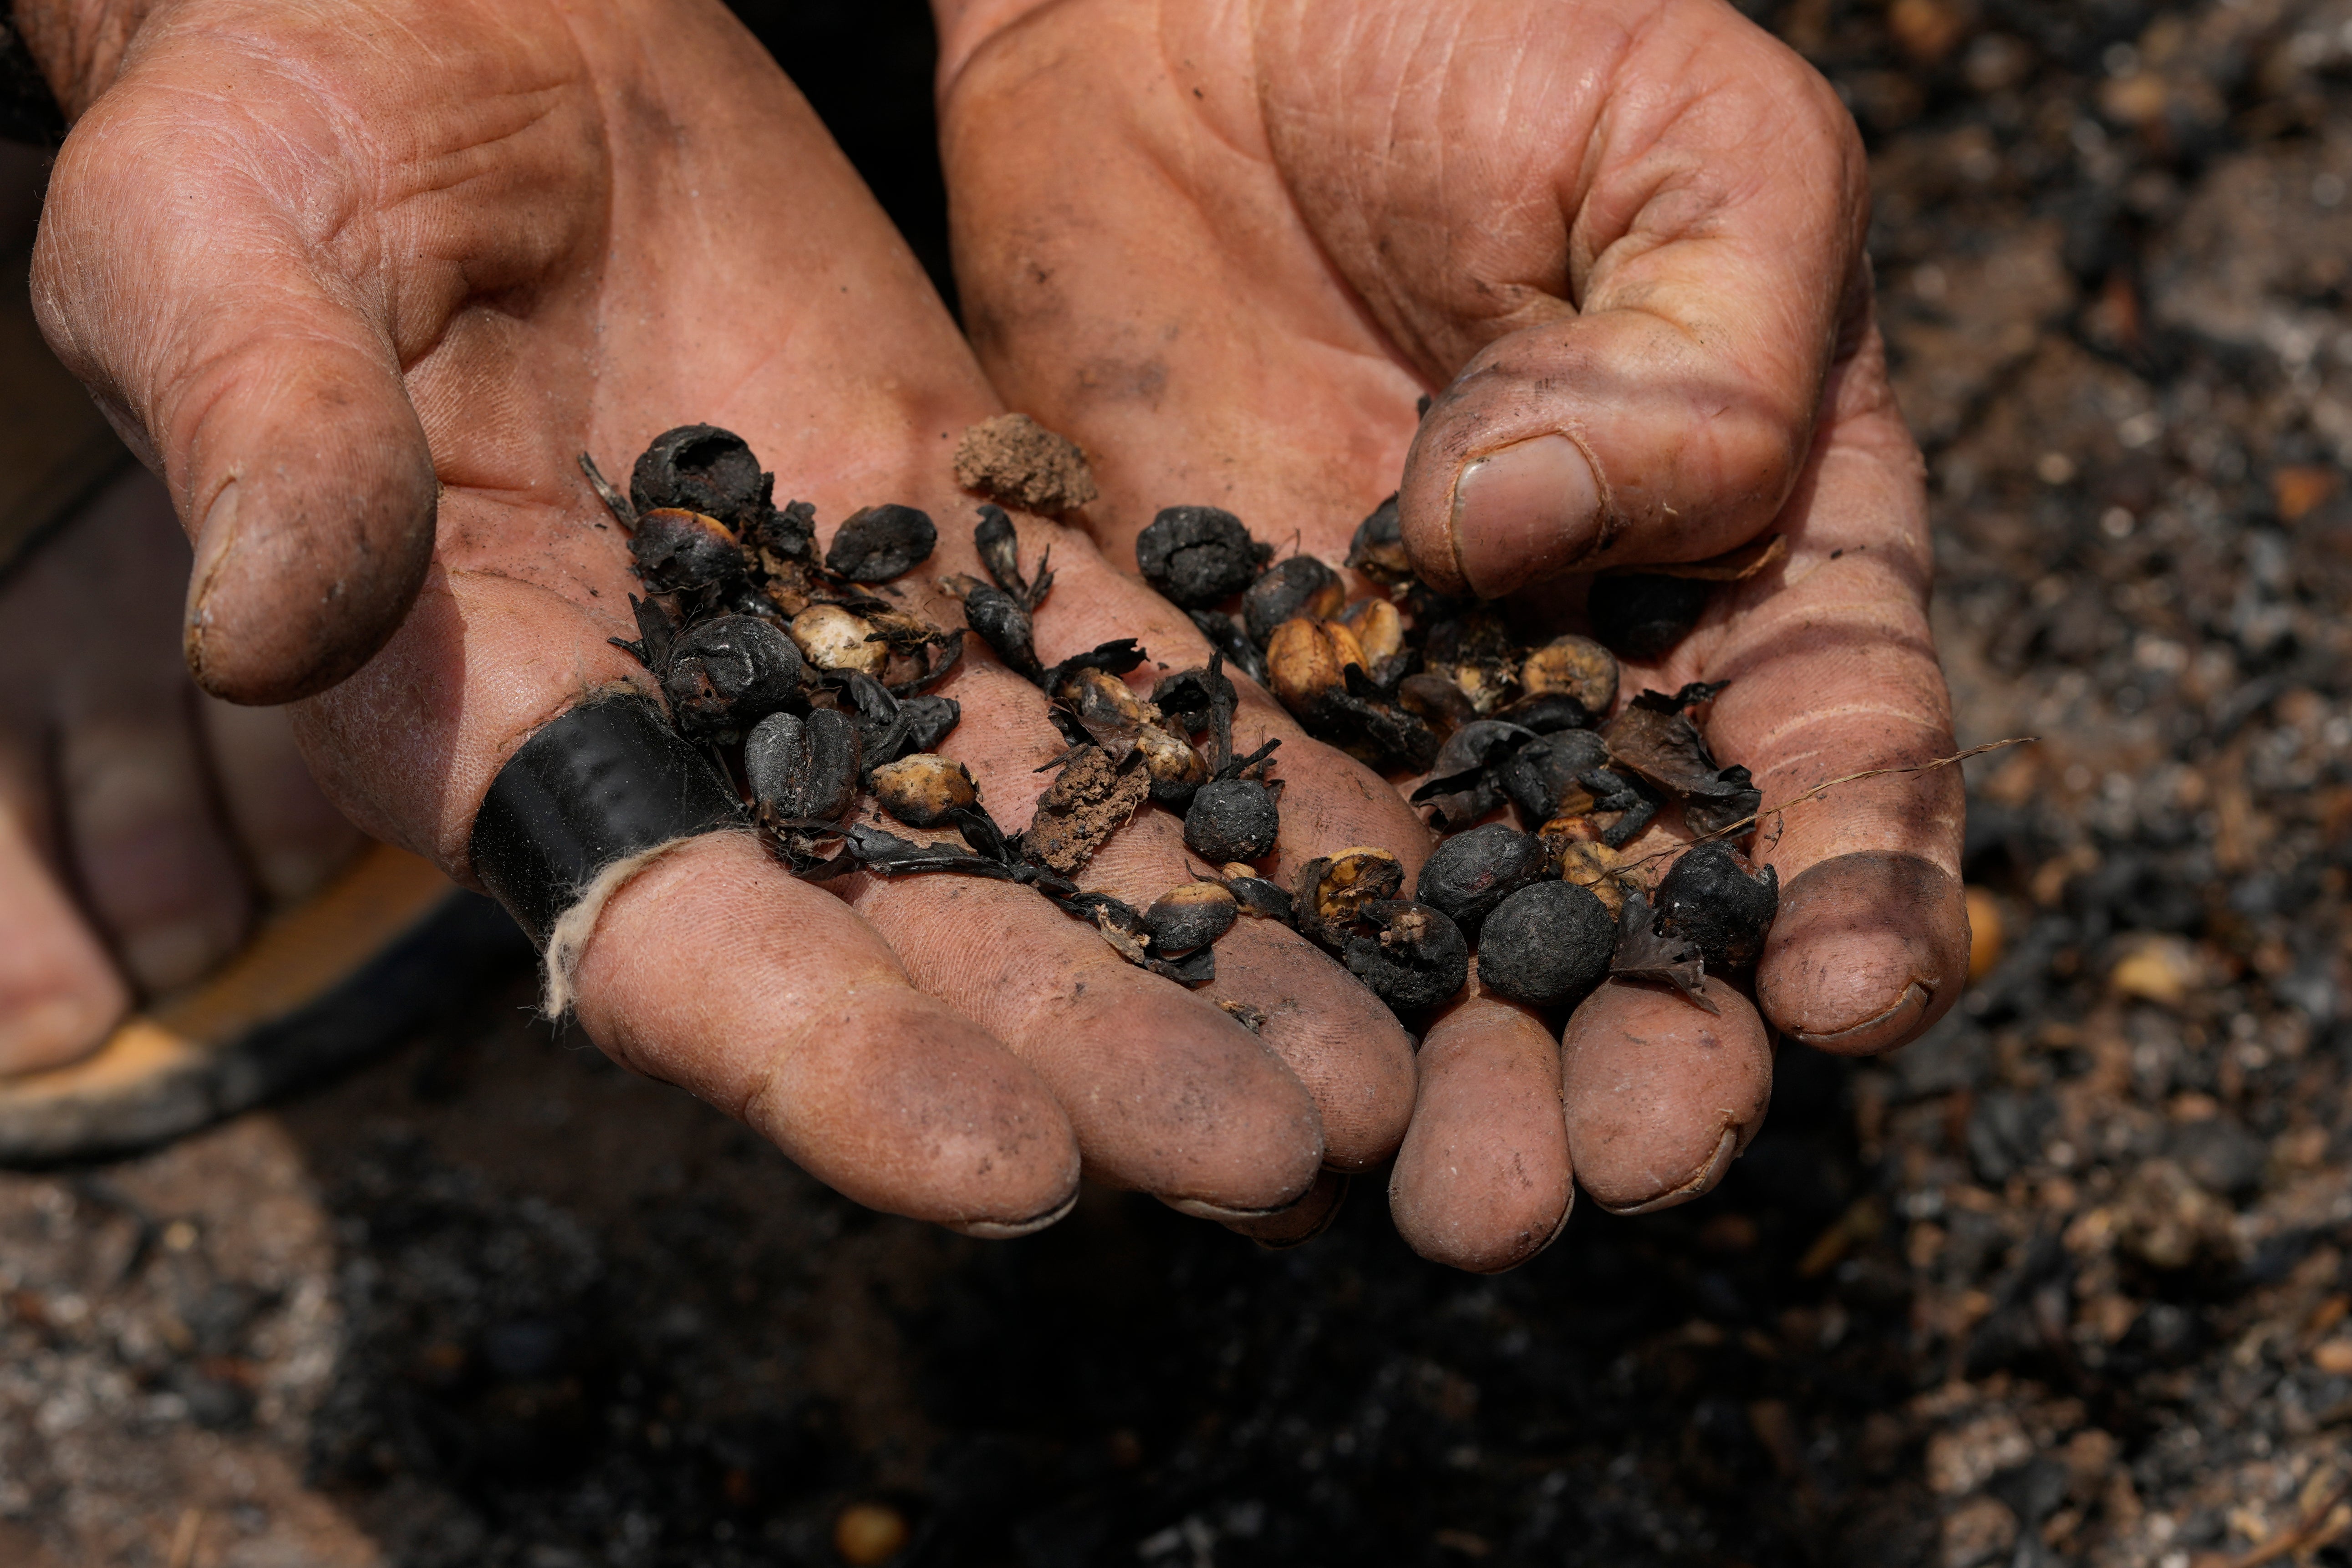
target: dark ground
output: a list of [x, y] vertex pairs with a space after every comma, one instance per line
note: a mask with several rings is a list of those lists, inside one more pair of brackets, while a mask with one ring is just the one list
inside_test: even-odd
[[[2003, 937], [1991, 972], [1927, 1042], [1859, 1068], [1788, 1052], [1768, 1130], [1708, 1200], [1635, 1222], [1582, 1211], [1552, 1251], [1509, 1277], [1475, 1279], [1418, 1263], [1393, 1236], [1374, 1181], [1318, 1244], [1276, 1255], [1143, 1201], [1101, 1194], [1038, 1238], [988, 1246], [868, 1214], [826, 1194], [745, 1132], [521, 1022], [526, 991], [329, 1092], [141, 1160], [85, 1173], [0, 1179], [0, 1561], [21, 1564], [823, 1564], [844, 1502], [884, 1499], [915, 1524], [905, 1562], [938, 1564], [1682, 1563], [2205, 1564], [2352, 1561], [2352, 1125], [2345, 913], [2352, 824], [2352, 0], [1795, 2], [1754, 7], [1839, 81], [1872, 138], [1881, 194], [1874, 248], [1906, 405], [1931, 454], [1943, 570], [1939, 622], [1968, 742], [2030, 731], [2042, 744], [1974, 765], [1969, 872]], [[929, 46], [915, 7], [773, 6], [767, 30], [936, 265], [942, 247], [924, 102]]]

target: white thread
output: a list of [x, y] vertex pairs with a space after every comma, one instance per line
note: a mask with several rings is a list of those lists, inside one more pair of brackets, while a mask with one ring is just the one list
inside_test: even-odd
[[560, 1021], [570, 1010], [575, 998], [574, 973], [606, 903], [643, 869], [681, 846], [711, 837], [708, 831], [680, 837], [614, 861], [604, 868], [554, 924], [543, 957], [542, 1016], [551, 1021]]

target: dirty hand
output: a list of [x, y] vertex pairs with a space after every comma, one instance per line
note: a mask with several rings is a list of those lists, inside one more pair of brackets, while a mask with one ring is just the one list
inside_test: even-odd
[[[1597, 568], [1705, 558], [1771, 531], [1786, 537], [1779, 564], [1716, 595], [1698, 628], [1660, 663], [1628, 668], [1625, 689], [1727, 680], [1707, 727], [1717, 755], [1749, 766], [1766, 798], [1757, 853], [1779, 869], [1783, 901], [1757, 978], [1755, 1005], [1781, 1034], [1842, 1054], [1887, 1050], [1916, 1036], [1957, 997], [1968, 944], [1958, 864], [1961, 785], [1951, 770], [1853, 784], [1771, 816], [1827, 779], [1948, 753], [1949, 709], [1927, 624], [1930, 560], [1920, 458], [1891, 399], [1864, 258], [1867, 169], [1852, 123], [1825, 81], [1719, 0], [1278, 0], [1177, 6], [1149, 0], [940, 0], [942, 117], [959, 280], [972, 341], [1000, 393], [1094, 453], [1106, 497], [1088, 515], [1108, 557], [1123, 563], [1158, 506], [1207, 502], [1336, 563], [1358, 519], [1398, 489], [1405, 542], [1424, 581], [1572, 617]], [[1667, 993], [1611, 983], [1582, 1006], [1556, 1049], [1542, 1021], [1486, 997], [1463, 1001], [1423, 1045], [1417, 1109], [1391, 1186], [1398, 1224], [1424, 1254], [1478, 1268], [1506, 1268], [1540, 1250], [1566, 1220], [1573, 1178], [1612, 1210], [1656, 1207], [1709, 1188], [1762, 1118], [1770, 1052], [1754, 1010], [1726, 990], [1713, 1019]]]
[[[246, 699], [331, 687], [295, 709], [305, 752], [331, 797], [363, 827], [467, 877], [471, 825], [490, 780], [528, 735], [593, 691], [649, 679], [607, 637], [630, 633], [628, 555], [573, 465], [583, 450], [622, 464], [664, 427], [701, 419], [737, 430], [829, 530], [857, 505], [889, 499], [926, 508], [943, 523], [931, 574], [975, 570], [971, 505], [947, 477], [953, 437], [1000, 407], [919, 269], [799, 97], [716, 3], [397, 0], [314, 9], [237, 0], [183, 0], [150, 6], [125, 52], [72, 29], [92, 8], [60, 5], [32, 36], [79, 119], [54, 172], [35, 279], [48, 336], [166, 478], [197, 541], [188, 644], [200, 679]], [[824, 1180], [872, 1205], [1003, 1235], [1047, 1222], [1070, 1202], [1078, 1170], [1265, 1234], [1313, 1223], [1337, 1185], [1323, 1169], [1375, 1163], [1402, 1138], [1412, 1095], [1409, 1040], [1376, 1003], [1292, 931], [1253, 921], [1220, 947], [1216, 998], [1150, 976], [1026, 889], [961, 878], [845, 879], [835, 892], [793, 879], [751, 837], [714, 834], [651, 864], [605, 903], [575, 970], [578, 1016], [605, 1049], [745, 1119]], [[1036, 690], [976, 649], [947, 688], [965, 716], [944, 749], [968, 763], [1001, 820], [1024, 822], [1061, 744]], [[1188, 622], [1105, 564], [1084, 540], [1025, 521], [1024, 558], [1052, 544], [1061, 584], [1037, 619], [1045, 659], [1131, 635], [1172, 666], [1206, 654]], [[1292, 787], [1328, 805], [1295, 815], [1305, 848], [1419, 830], [1380, 783], [1261, 710], [1244, 730], [1285, 733]], [[1118, 837], [1096, 865], [1096, 885], [1145, 901], [1189, 875], [1173, 817], [1150, 816]], [[1219, 997], [1265, 1015], [1262, 1039], [1216, 1006]]]

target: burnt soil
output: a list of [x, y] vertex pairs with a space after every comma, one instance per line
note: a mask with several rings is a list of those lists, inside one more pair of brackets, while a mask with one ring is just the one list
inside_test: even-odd
[[[2352, 1200], [2345, 907], [2352, 811], [2352, 0], [2147, 5], [2122, 0], [1797, 0], [1754, 8], [1839, 82], [1870, 136], [1879, 192], [1874, 248], [1902, 395], [1929, 452], [1942, 572], [1937, 618], [1967, 742], [2035, 733], [2040, 744], [1972, 763], [1969, 873], [1997, 957], [1949, 1020], [1900, 1057], [1858, 1067], [1786, 1051], [1769, 1127], [1713, 1196], [1638, 1221], [1580, 1211], [1558, 1246], [1513, 1275], [1476, 1279], [1417, 1262], [1395, 1237], [1374, 1179], [1315, 1245], [1275, 1254], [1140, 1199], [1095, 1192], [1066, 1224], [1020, 1243], [980, 1244], [863, 1211], [827, 1194], [744, 1131], [527, 1021], [525, 979], [342, 1085], [136, 1161], [0, 1181], [0, 1561], [24, 1564], [820, 1564], [845, 1502], [884, 1500], [914, 1527], [901, 1563], [938, 1564], [1973, 1563], [2344, 1562], [2352, 1552]], [[760, 20], [937, 270], [942, 255], [919, 7], [774, 6]]]

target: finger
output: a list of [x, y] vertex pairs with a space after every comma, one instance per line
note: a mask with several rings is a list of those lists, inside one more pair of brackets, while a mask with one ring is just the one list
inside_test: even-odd
[[[1109, 1184], [1142, 1189], [1211, 1218], [1284, 1208], [1304, 1194], [1325, 1156], [1324, 1135], [1309, 1093], [1280, 1057], [1204, 996], [1125, 962], [1090, 925], [1067, 918], [1030, 889], [973, 878], [919, 877], [895, 880], [870, 877], [852, 896], [853, 906], [900, 952], [917, 984], [988, 1028], [1054, 1088], [1076, 1127], [1090, 1175]], [[1065, 748], [1034, 688], [991, 661], [979, 658], [950, 687], [966, 712], [941, 749], [972, 772], [985, 805], [1014, 832], [1029, 820], [1050, 777], [1034, 770]], [[1134, 860], [1136, 839], [1160, 826], [1150, 812], [1118, 831], [1079, 879], [1084, 887], [1118, 889], [1104, 867]], [[1150, 897], [1179, 879], [1171, 872]]]
[[236, 948], [252, 914], [244, 879], [209, 808], [209, 795], [184, 710], [100, 713], [67, 721], [59, 741], [58, 763], [72, 860], [93, 912], [111, 938], [131, 976], [149, 993], [173, 989], [197, 978]]
[[31, 1071], [72, 1062], [97, 1047], [131, 1005], [129, 990], [41, 848], [48, 830], [38, 809], [37, 772], [24, 754], [13, 752], [0, 762], [0, 1075]]
[[[474, 6], [456, 5], [377, 22], [400, 33], [413, 65], [390, 76], [370, 18], [215, 5], [152, 17], [122, 76], [77, 125], [55, 170], [36, 255], [34, 294], [49, 341], [170, 485], [196, 552], [185, 607], [184, 654], [201, 686], [233, 701], [279, 702], [331, 686], [379, 648], [417, 591], [435, 538], [436, 479], [425, 429], [403, 385], [409, 363], [465, 336], [451, 317], [477, 297], [527, 298], [551, 258], [571, 249], [596, 207], [581, 202], [577, 164], [598, 156], [588, 105], [551, 87], [566, 70], [547, 28], [490, 28], [498, 47], [485, 50]], [[467, 83], [467, 93], [413, 89], [431, 71]]]
[[1413, 1116], [1390, 1181], [1391, 1211], [1400, 1234], [1423, 1258], [1475, 1272], [1499, 1273], [1529, 1260], [1558, 1237], [1569, 1219], [1574, 1187], [1562, 1100], [1560, 1047], [1536, 1012], [1480, 994], [1463, 1001], [1433, 1026], [1418, 1054], [1419, 1087]]
[[[1349, 70], [1315, 72], [1325, 91], [1268, 120], [1272, 144], [1309, 190], [1360, 154], [1364, 137], [1330, 134], [1326, 110], [1357, 122], [1410, 103], [1411, 135], [1441, 153], [1387, 164], [1374, 190], [1318, 225], [1339, 237], [1336, 260], [1405, 352], [1444, 385], [1414, 440], [1399, 497], [1405, 542], [1419, 573], [1442, 590], [1495, 596], [1576, 567], [1708, 556], [1754, 535], [1780, 508], [1804, 461], [1822, 383], [1859, 285], [1867, 208], [1866, 165], [1857, 132], [1827, 82], [1790, 51], [1720, 5], [1578, 5], [1573, 49], [1562, 47], [1557, 13], [1474, 5], [1457, 20], [1454, 74], [1480, 73], [1477, 91], [1412, 91], [1417, 53], [1369, 43]], [[1486, 234], [1465, 242], [1455, 224], [1430, 218], [1501, 214]]]
[[1227, 1227], [1259, 1243], [1262, 1247], [1276, 1250], [1299, 1247], [1323, 1234], [1336, 1219], [1344, 1204], [1350, 1180], [1347, 1175], [1328, 1169], [1320, 1173], [1309, 1192], [1289, 1207], [1271, 1215], [1230, 1221]]
[[[625, 1063], [689, 1089], [750, 1122], [839, 1191], [889, 1211], [1007, 1234], [1050, 1221], [1074, 1195], [1078, 1157], [1068, 1122], [1046, 1086], [973, 1023], [917, 991], [880, 940], [839, 900], [793, 878], [749, 837], [720, 837], [673, 851], [629, 882], [603, 910], [574, 974], [578, 1013], [592, 1036]], [[576, 523], [533, 532], [531, 512], [469, 497], [457, 502], [463, 520], [488, 536], [528, 542], [524, 559], [552, 571], [553, 587], [494, 572], [434, 573], [393, 642], [352, 680], [295, 709], [297, 729], [331, 797], [375, 836], [426, 853], [463, 878], [475, 804], [522, 739], [590, 693], [643, 679], [634, 661], [602, 640], [616, 626], [602, 606], [625, 603], [625, 571], [604, 536]]]
[[1964, 981], [1968, 940], [1959, 863], [1965, 800], [1958, 771], [1949, 766], [1844, 782], [1804, 798], [1831, 781], [1872, 769], [1916, 769], [1955, 751], [1950, 710], [1926, 612], [1932, 563], [1916, 450], [1895, 412], [1874, 333], [1832, 386], [1830, 426], [1781, 525], [1790, 545], [1783, 563], [1731, 594], [1718, 630], [1696, 640], [1709, 679], [1729, 681], [1707, 720], [1718, 754], [1750, 767], [1765, 800], [1757, 851], [1780, 876], [1783, 901], [1757, 973], [1758, 1001], [1775, 1026], [1800, 1041], [1851, 1055], [1885, 1050], [1916, 1036], [1954, 1003]]
[[1021, 1234], [1057, 1219], [1076, 1199], [1079, 1160], [1069, 1125], [1045, 1088], [981, 1028], [909, 986], [885, 946], [845, 920], [838, 902], [790, 877], [748, 836], [719, 835], [670, 854], [628, 885], [605, 909], [579, 970], [582, 1022], [618, 1059], [651, 1076], [678, 1084], [749, 1123], [820, 1179], [866, 1205], [994, 1236]]
[[238, 706], [205, 698], [199, 707], [207, 759], [238, 844], [262, 890], [277, 904], [293, 903], [316, 889], [349, 861], [364, 839], [329, 804], [310, 777], [286, 715], [281, 709]]
[[1767, 1031], [1752, 1005], [1732, 987], [1710, 976], [1705, 991], [1718, 1011], [1711, 1014], [1670, 988], [1609, 980], [1573, 1013], [1562, 1039], [1562, 1081], [1569, 1149], [1577, 1181], [1603, 1209], [1621, 1214], [1643, 1213], [1681, 1204], [1711, 1190], [1760, 1125], [1771, 1093], [1772, 1057]]

